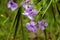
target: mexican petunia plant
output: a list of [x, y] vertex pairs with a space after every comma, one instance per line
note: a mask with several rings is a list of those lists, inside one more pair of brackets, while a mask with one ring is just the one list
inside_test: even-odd
[[[6, 26], [7, 31], [6, 29], [7, 32], [3, 31], [5, 32], [3, 32], [0, 30], [1, 34], [3, 33], [3, 35], [1, 36], [0, 37], [3, 37], [5, 39], [3, 36], [4, 35], [6, 35], [7, 37], [6, 33], [7, 35], [8, 33], [8, 37], [7, 38], [6, 36], [7, 40], [9, 40], [11, 36], [12, 40], [29, 40], [27, 39], [31, 40], [29, 39], [34, 40], [56, 40], [54, 39], [59, 40], [60, 36], [59, 34], [60, 30], [59, 31], [60, 23], [60, 0], [6, 0], [4, 1], [0, 0], [0, 26], [2, 30], [2, 27], [5, 31], [4, 27], [5, 28], [4, 26]], [[15, 38], [17, 37], [21, 37], [19, 39]], [[0, 40], [4, 40], [2, 39], [0, 39]], [[30, 37], [33, 36], [35, 37]]]
[[[36, 22], [35, 21], [34, 17], [37, 15], [38, 17], [37, 13], [38, 15], [38, 10], [33, 6], [32, 5], [30, 2], [30, 0], [25, 0], [22, 5], [24, 9], [24, 11], [25, 12], [21, 13], [30, 19], [30, 22], [27, 22], [25, 26], [26, 26], [26, 27], [30, 32], [37, 33], [37, 29], [45, 30], [45, 27], [49, 25], [48, 24], [45, 19], [40, 20]], [[12, 1], [9, 1], [7, 5], [7, 7], [11, 9], [13, 11], [17, 9], [18, 8], [18, 4]], [[19, 13], [20, 9], [18, 12], [18, 15]], [[18, 18], [21, 16], [19, 15], [19, 17]], [[18, 20], [20, 19], [18, 19], [16, 19]], [[16, 27], [17, 27], [17, 26], [16, 25]], [[38, 26], [38, 27], [37, 28], [37, 26]]]
[[[45, 27], [49, 25], [48, 24], [43, 18], [42, 20], [37, 22], [37, 23], [35, 21], [34, 23], [34, 19], [35, 15], [39, 12], [34, 8], [35, 7], [30, 4], [30, 2], [29, 4], [30, 0], [26, 0], [22, 5], [25, 9], [24, 13], [22, 14], [28, 17], [31, 21], [32, 22], [27, 23], [26, 24], [27, 29], [32, 32], [36, 33], [37, 29], [37, 28], [36, 24], [38, 23], [38, 27], [39, 25], [38, 29], [45, 30]], [[32, 21], [32, 20], [33, 20], [33, 21]]]

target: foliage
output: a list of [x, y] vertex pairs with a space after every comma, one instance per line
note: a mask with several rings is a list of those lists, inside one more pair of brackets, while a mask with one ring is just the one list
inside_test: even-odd
[[60, 40], [60, 2], [59, 4], [60, 0], [31, 0], [31, 4], [32, 2], [33, 4], [36, 8], [38, 10], [38, 14], [36, 16], [34, 21], [37, 21], [44, 18], [44, 20], [45, 18], [48, 23], [48, 27], [47, 25], [46, 30], [42, 31], [42, 30], [37, 31], [37, 35], [33, 33], [28, 31], [26, 27], [26, 22], [29, 22], [30, 21], [27, 17], [22, 15], [22, 14], [24, 10], [21, 4], [25, 1], [24, 0], [20, 1], [22, 0], [15, 0], [13, 1], [17, 3], [19, 7], [14, 11], [10, 10], [12, 9], [7, 8], [7, 6], [8, 0], [0, 0], [0, 40]]

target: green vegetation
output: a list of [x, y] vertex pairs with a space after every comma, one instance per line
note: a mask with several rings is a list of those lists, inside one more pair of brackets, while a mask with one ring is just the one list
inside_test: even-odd
[[7, 7], [8, 0], [0, 0], [0, 40], [60, 40], [60, 0], [32, 0], [30, 1], [34, 3], [33, 4], [36, 8], [38, 10], [38, 14], [36, 16], [34, 21], [37, 21], [41, 19], [45, 18], [48, 23], [48, 27], [47, 25], [46, 30], [42, 31], [43, 30], [38, 30], [37, 33], [37, 35], [31, 32], [29, 32], [25, 25], [26, 25], [26, 23], [30, 21], [27, 17], [22, 15], [22, 14], [24, 11], [23, 7], [20, 5], [22, 4], [24, 0], [14, 0], [18, 5], [19, 7], [14, 11], [13, 11]]

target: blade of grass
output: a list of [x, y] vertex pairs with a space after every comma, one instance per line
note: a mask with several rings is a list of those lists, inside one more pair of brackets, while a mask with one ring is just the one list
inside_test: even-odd
[[23, 20], [23, 15], [21, 15], [21, 17], [20, 21], [21, 25], [19, 26], [21, 26], [22, 36], [22, 40], [28, 40], [27, 32], [24, 30], [26, 29], [24, 25], [22, 24], [24, 23]]
[[52, 0], [51, 0], [46, 9], [45, 8], [45, 12], [44, 10], [43, 13], [42, 18], [50, 6], [52, 2]]
[[18, 27], [19, 23], [19, 22], [21, 14], [21, 9], [20, 11], [21, 7], [20, 7], [17, 14], [16, 18], [17, 22], [15, 28], [14, 37], [13, 35], [13, 40], [15, 40], [15, 35], [16, 37], [17, 32], [19, 25]]

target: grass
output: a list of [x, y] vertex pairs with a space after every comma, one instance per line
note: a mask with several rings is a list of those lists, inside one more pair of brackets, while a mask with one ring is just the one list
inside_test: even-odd
[[[8, 0], [0, 0], [0, 40], [60, 40], [60, 2], [59, 4], [60, 0], [32, 0], [30, 1], [34, 3], [33, 4], [36, 8], [38, 10], [38, 14], [35, 16], [37, 16], [35, 20], [36, 21], [40, 20], [41, 19], [45, 18], [48, 23], [48, 26], [47, 26], [45, 31], [41, 30], [38, 30], [37, 35], [31, 32], [30, 33], [26, 27], [26, 23], [30, 21], [27, 17], [23, 16], [22, 14], [24, 10], [22, 6], [20, 9], [18, 7], [15, 11], [11, 11], [11, 9], [8, 9], [7, 6]], [[24, 0], [23, 1], [19, 0], [14, 0], [18, 5], [20, 7]], [[17, 16], [19, 16], [20, 14], [20, 17]], [[22, 8], [22, 9], [21, 10], [21, 8]], [[19, 15], [17, 15], [17, 14], [18, 14]]]

